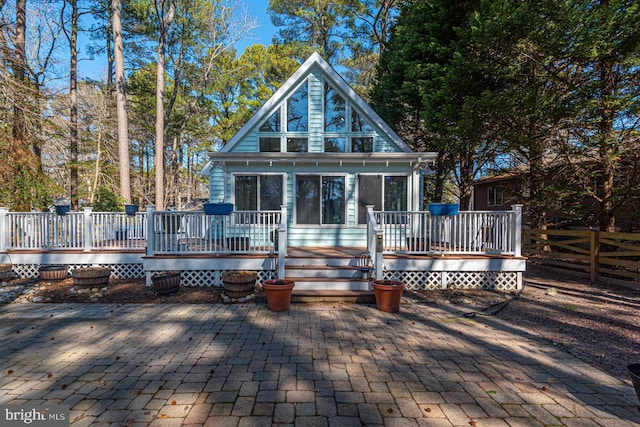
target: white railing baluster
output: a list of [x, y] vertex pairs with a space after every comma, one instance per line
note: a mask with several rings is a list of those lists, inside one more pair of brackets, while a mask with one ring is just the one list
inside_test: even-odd
[[[454, 216], [434, 216], [427, 212], [379, 211], [374, 213], [374, 217], [384, 234], [384, 251], [388, 253], [395, 252], [451, 254], [498, 254], [513, 255], [516, 251], [515, 235], [520, 233], [514, 231], [519, 229], [515, 219], [516, 215], [515, 210], [489, 212], [463, 211]], [[367, 238], [369, 246], [369, 234]]]

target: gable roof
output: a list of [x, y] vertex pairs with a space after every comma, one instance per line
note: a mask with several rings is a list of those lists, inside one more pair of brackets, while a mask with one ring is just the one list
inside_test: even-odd
[[290, 90], [294, 88], [309, 75], [312, 68], [316, 66], [322, 70], [324, 77], [328, 79], [332, 84], [346, 95], [359, 109], [366, 116], [392, 140], [398, 147], [401, 151], [409, 153], [413, 151], [396, 133], [347, 83], [317, 52], [314, 52], [300, 67], [272, 96], [254, 115], [224, 146], [220, 151], [221, 153], [228, 152], [240, 141], [242, 140], [251, 129], [265, 119], [275, 106], [282, 102]]

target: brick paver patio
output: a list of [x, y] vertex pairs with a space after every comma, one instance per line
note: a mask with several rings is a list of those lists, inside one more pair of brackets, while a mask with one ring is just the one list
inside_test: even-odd
[[48, 403], [70, 405], [71, 425], [173, 426], [177, 425], [236, 426], [472, 426], [630, 426], [640, 424], [640, 414], [633, 388], [518, 328], [487, 317], [469, 319], [435, 306], [403, 304], [400, 314], [387, 314], [365, 305], [295, 304], [289, 313], [271, 313], [264, 307], [252, 305], [182, 305], [12, 304], [0, 307], [0, 404]]

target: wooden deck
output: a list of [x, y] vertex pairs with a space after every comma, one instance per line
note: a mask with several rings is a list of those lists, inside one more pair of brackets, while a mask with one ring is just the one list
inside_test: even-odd
[[[148, 256], [141, 250], [121, 250], [87, 251], [56, 249], [52, 250], [33, 250], [11, 251], [7, 254], [13, 265], [14, 273], [20, 277], [37, 277], [40, 265], [66, 265], [70, 268], [92, 265], [111, 267], [114, 277], [125, 278], [138, 278], [146, 276], [150, 284], [152, 274], [166, 271], [179, 270], [183, 272], [182, 279], [184, 286], [217, 286], [221, 284], [221, 273], [231, 270], [248, 270], [258, 272], [260, 281], [277, 277], [278, 257], [272, 253], [239, 253], [158, 255]], [[473, 287], [492, 287], [497, 284], [508, 289], [518, 289], [522, 283], [522, 274], [526, 268], [526, 259], [522, 257], [488, 254], [444, 254], [432, 253], [424, 254], [397, 253], [384, 255], [382, 278], [400, 280], [408, 284], [408, 289], [438, 289], [452, 286]], [[328, 301], [338, 296], [344, 300], [360, 300], [371, 296], [370, 282], [374, 276], [373, 271], [366, 273], [362, 267], [372, 266], [364, 247], [335, 247], [313, 246], [309, 247], [289, 247], [284, 263], [284, 276], [296, 281], [296, 298], [307, 299], [313, 297]]]

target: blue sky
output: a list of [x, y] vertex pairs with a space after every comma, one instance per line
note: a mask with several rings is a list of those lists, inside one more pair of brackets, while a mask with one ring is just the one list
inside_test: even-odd
[[268, 1], [266, 0], [248, 0], [247, 6], [249, 13], [257, 19], [259, 24], [258, 28], [254, 30], [251, 37], [237, 44], [237, 49], [239, 53], [242, 53], [247, 46], [258, 43], [266, 45], [270, 44], [273, 35], [277, 30], [273, 25], [267, 13]]
[[[252, 31], [252, 33], [235, 45], [239, 55], [249, 46], [253, 44], [262, 44], [266, 45], [270, 44], [273, 36], [277, 30], [272, 24], [267, 12], [268, 4], [268, 0], [245, 0], [245, 4], [238, 7], [246, 7], [249, 13], [258, 20], [259, 27]], [[106, 71], [107, 65], [106, 56], [99, 56], [92, 60], [84, 60], [79, 63], [79, 74], [82, 79], [86, 77], [97, 80], [104, 80], [106, 77]], [[79, 41], [80, 46], [88, 42], [88, 36], [85, 34], [80, 34]], [[82, 57], [86, 58], [86, 54], [81, 53]]]

